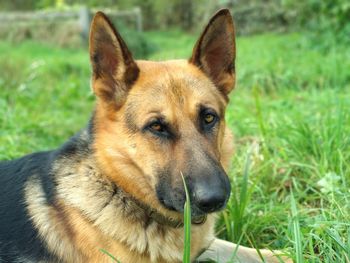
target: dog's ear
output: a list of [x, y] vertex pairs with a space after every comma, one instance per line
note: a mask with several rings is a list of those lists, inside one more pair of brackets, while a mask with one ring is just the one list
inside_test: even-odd
[[131, 54], [123, 40], [108, 18], [101, 12], [97, 12], [93, 19], [90, 31], [89, 48], [93, 74], [92, 77], [92, 84], [94, 92], [97, 96], [99, 98], [105, 102], [114, 103], [118, 108], [122, 104], [131, 85], [138, 78], [139, 70]]
[[228, 9], [221, 9], [211, 18], [197, 42], [193, 50], [192, 56], [189, 61], [200, 68], [213, 82], [225, 96], [234, 88], [235, 80], [235, 35], [233, 21], [232, 17]]

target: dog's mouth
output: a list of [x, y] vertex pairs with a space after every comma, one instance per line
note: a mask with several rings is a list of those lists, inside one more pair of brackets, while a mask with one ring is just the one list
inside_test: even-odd
[[[170, 226], [175, 228], [179, 228], [184, 226], [184, 220], [180, 219], [176, 219], [164, 216], [156, 211], [152, 211], [149, 215], [151, 218], [160, 224]], [[203, 214], [201, 215], [191, 216], [191, 224], [197, 225], [201, 225], [205, 223], [207, 218], [207, 214]]]
[[[163, 214], [155, 209], [153, 209], [149, 206], [135, 199], [133, 199], [136, 205], [146, 213], [149, 218], [155, 221], [159, 224], [175, 228], [180, 228], [184, 226], [184, 216], [176, 217], [170, 217]], [[191, 216], [191, 224], [197, 225], [201, 225], [205, 223], [207, 218], [207, 214], [203, 213], [193, 213], [192, 211]], [[177, 208], [172, 207], [165, 207], [168, 209], [172, 211], [183, 213], [183, 208], [181, 212], [175, 209]]]

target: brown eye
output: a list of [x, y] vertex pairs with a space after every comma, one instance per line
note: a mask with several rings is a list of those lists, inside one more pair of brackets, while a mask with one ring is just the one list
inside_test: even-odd
[[162, 123], [162, 121], [160, 120], [156, 120], [145, 127], [149, 131], [154, 135], [158, 136], [159, 137], [166, 138], [170, 138], [171, 134], [168, 127], [166, 123]]
[[209, 113], [207, 113], [206, 115], [205, 113], [204, 120], [206, 124], [209, 124], [211, 123], [215, 120], [215, 116], [213, 114]]
[[161, 124], [157, 122], [156, 122], [152, 124], [151, 123], [150, 127], [153, 131], [162, 132], [164, 130], [162, 124]]

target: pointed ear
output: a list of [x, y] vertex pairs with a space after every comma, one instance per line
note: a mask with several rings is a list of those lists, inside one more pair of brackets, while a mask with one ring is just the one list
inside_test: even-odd
[[192, 56], [189, 61], [200, 68], [213, 82], [225, 96], [234, 88], [235, 80], [235, 35], [232, 17], [228, 9], [221, 9], [212, 17], [205, 29], [194, 47]]
[[125, 43], [108, 18], [101, 12], [97, 12], [93, 19], [91, 26], [90, 33], [89, 49], [92, 68], [92, 84], [94, 92], [103, 102], [115, 103], [117, 107], [121, 106], [132, 83], [138, 78], [139, 70], [132, 56]]

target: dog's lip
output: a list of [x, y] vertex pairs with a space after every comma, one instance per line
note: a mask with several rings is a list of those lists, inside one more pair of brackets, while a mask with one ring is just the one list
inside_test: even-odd
[[[226, 207], [228, 202], [228, 198], [223, 205], [214, 211], [208, 213], [208, 212], [203, 211], [199, 208], [198, 208], [192, 200], [191, 204], [191, 216], [194, 217], [202, 217], [209, 214], [223, 211]], [[174, 212], [179, 212], [177, 213], [183, 214], [184, 212], [184, 204], [182, 205], [177, 206], [171, 202], [166, 202], [166, 200], [159, 200], [162, 205], [167, 209]]]

